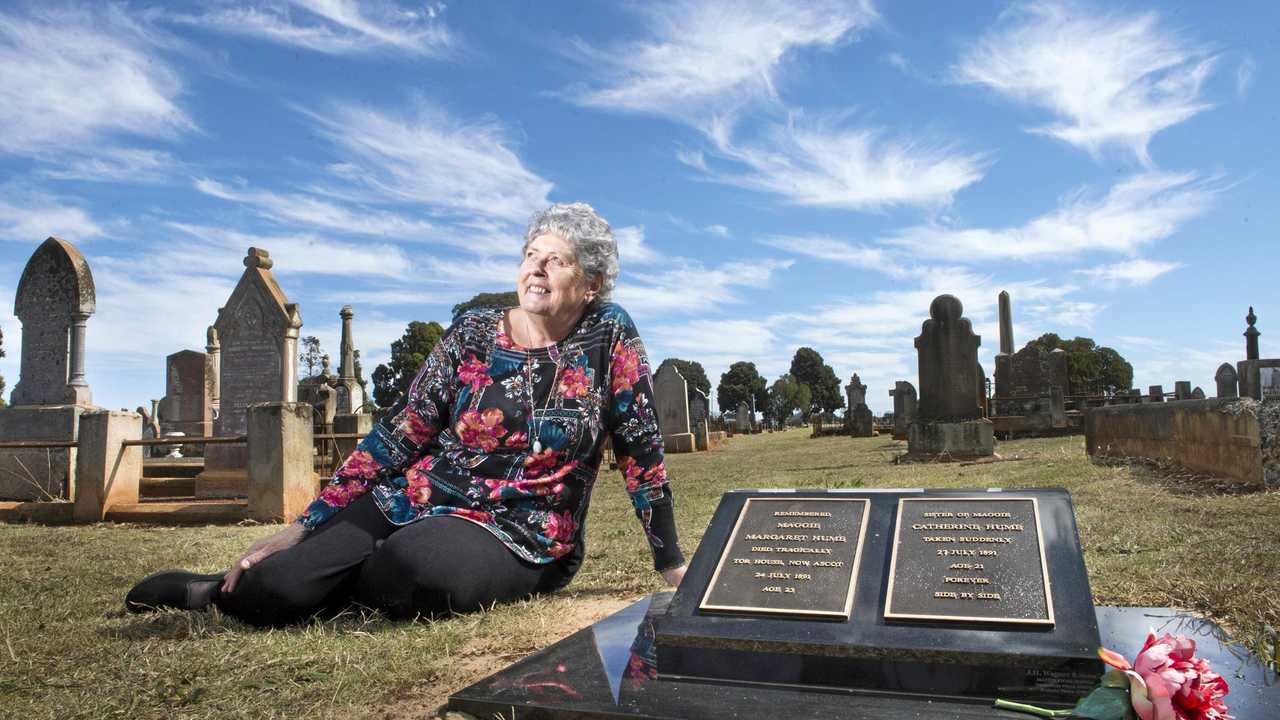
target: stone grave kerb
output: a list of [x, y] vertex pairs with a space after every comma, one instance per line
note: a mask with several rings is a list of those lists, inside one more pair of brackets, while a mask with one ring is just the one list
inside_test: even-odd
[[92, 396], [84, 372], [86, 322], [96, 310], [95, 285], [88, 263], [75, 246], [68, 242], [51, 236], [40, 245], [27, 262], [18, 285], [13, 310], [22, 324], [22, 343], [19, 378], [10, 397], [13, 406], [28, 406], [72, 404], [89, 406]]
[[977, 401], [976, 390], [982, 380], [978, 373], [977, 350], [981, 342], [981, 337], [973, 332], [971, 322], [963, 316], [963, 305], [959, 299], [949, 293], [935, 297], [930, 306], [930, 318], [922, 323], [921, 334], [913, 341], [918, 352], [919, 374], [919, 395], [917, 411], [919, 420], [967, 420], [981, 418], [981, 409]]

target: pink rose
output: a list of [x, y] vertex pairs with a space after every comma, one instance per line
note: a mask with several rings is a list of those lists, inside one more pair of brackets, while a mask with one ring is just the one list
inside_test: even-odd
[[1102, 648], [1098, 654], [1108, 664], [1124, 672], [1130, 680], [1130, 697], [1135, 712], [1141, 720], [1230, 720], [1223, 699], [1230, 691], [1225, 679], [1213, 672], [1205, 660], [1195, 657], [1195, 640], [1182, 635], [1166, 634], [1158, 638], [1152, 630], [1132, 666], [1122, 655]]

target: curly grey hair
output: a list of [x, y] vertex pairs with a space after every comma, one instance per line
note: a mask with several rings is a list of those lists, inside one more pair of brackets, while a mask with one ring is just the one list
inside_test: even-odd
[[602, 283], [597, 299], [603, 302], [609, 300], [620, 270], [617, 245], [609, 225], [588, 203], [557, 203], [544, 210], [537, 212], [531, 217], [525, 236], [524, 249], [538, 236], [548, 233], [554, 233], [571, 244], [576, 260], [587, 278], [601, 277]]

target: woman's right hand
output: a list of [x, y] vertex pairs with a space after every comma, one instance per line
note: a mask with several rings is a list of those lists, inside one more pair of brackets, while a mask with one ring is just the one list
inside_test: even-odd
[[306, 534], [307, 530], [302, 524], [294, 522], [278, 533], [261, 539], [252, 544], [245, 553], [228, 572], [222, 585], [222, 593], [232, 593], [240, 577], [244, 572], [271, 555], [289, 548], [299, 543]]

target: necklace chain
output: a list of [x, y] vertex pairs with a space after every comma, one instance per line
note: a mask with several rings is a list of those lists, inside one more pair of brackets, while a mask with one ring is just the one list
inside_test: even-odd
[[[534, 384], [532, 347], [528, 347], [526, 351], [525, 373], [526, 377], [526, 394], [528, 399], [529, 411], [528, 425], [532, 442], [532, 450], [535, 455], [541, 453], [543, 448], [540, 439], [540, 424], [536, 419], [537, 410], [534, 400]], [[556, 384], [560, 370], [559, 354], [556, 352], [555, 369], [547, 395], [542, 407], [543, 412], [548, 409], [555, 391]], [[525, 317], [526, 333], [528, 341], [532, 345], [533, 339], [530, 322], [526, 312]]]

